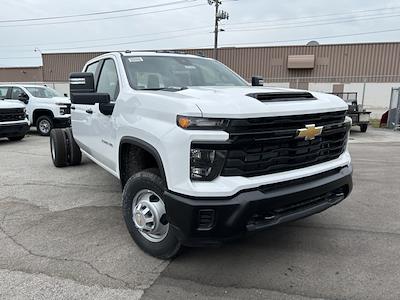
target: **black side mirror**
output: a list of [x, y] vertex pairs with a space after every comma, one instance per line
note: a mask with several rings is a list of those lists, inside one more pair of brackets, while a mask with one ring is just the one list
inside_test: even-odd
[[105, 93], [95, 93], [94, 77], [93, 73], [70, 73], [70, 93], [71, 103], [78, 104], [93, 105], [97, 103], [104, 104], [110, 104], [110, 95]]
[[109, 104], [110, 102], [110, 95], [106, 93], [72, 93], [71, 96], [71, 103], [75, 104], [94, 105], [97, 103], [102, 104]]
[[28, 104], [29, 100], [29, 96], [25, 93], [22, 93], [18, 95], [18, 100], [22, 101], [23, 103]]
[[77, 93], [94, 93], [95, 91], [94, 77], [93, 73], [85, 73], [81, 72], [83, 73], [71, 73], [69, 77], [70, 81], [70, 94]]
[[257, 76], [253, 76], [252, 79], [252, 86], [262, 86], [264, 85], [264, 81], [263, 77]]

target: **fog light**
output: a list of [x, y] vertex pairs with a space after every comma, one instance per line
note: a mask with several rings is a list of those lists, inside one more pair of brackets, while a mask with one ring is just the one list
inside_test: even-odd
[[215, 210], [209, 209], [201, 209], [203, 210], [199, 210], [198, 221], [198, 230], [209, 230], [213, 228], [215, 224]]

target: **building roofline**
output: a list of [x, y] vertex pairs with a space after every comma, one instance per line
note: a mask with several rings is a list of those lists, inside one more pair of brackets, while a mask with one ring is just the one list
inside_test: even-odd
[[[310, 45], [300, 44], [286, 45], [282, 45], [260, 46], [250, 46], [242, 47], [244, 46], [238, 47], [233, 46], [231, 47], [220, 47], [219, 49], [241, 49], [268, 48], [281, 48], [302, 47], [308, 48], [317, 47], [322, 47], [343, 46], [354, 46], [375, 45], [385, 45], [389, 44], [400, 45], [400, 41], [396, 42], [370, 42], [348, 43], [334, 43], [328, 44]], [[211, 48], [197, 48], [192, 50], [204, 49], [203, 50], [213, 49]]]

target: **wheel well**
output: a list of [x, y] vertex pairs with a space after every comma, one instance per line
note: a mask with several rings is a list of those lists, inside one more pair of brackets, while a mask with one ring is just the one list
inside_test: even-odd
[[38, 109], [33, 112], [33, 118], [32, 123], [35, 124], [36, 124], [38, 118], [42, 116], [47, 116], [51, 118], [55, 118], [54, 117], [53, 113], [49, 110], [42, 109]]
[[120, 145], [119, 158], [120, 178], [122, 186], [124, 186], [128, 179], [134, 174], [146, 169], [153, 168], [158, 169], [162, 178], [165, 180], [165, 176], [163, 167], [159, 156], [155, 149], [149, 145], [145, 144], [140, 144], [136, 142], [126, 142]]

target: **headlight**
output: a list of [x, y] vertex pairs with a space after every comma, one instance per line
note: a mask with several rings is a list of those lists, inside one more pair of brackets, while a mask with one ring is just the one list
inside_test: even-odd
[[195, 130], [222, 130], [226, 129], [227, 126], [229, 121], [224, 119], [210, 118], [193, 117], [179, 116], [178, 114], [177, 119], [177, 125], [182, 128], [184, 129]]
[[197, 148], [194, 144], [190, 151], [190, 176], [192, 180], [210, 181], [216, 178], [220, 173], [224, 164], [226, 151], [220, 150], [214, 150]]
[[68, 110], [68, 108], [66, 107], [60, 107], [60, 113], [61, 115], [65, 115], [65, 114], [69, 113]]

